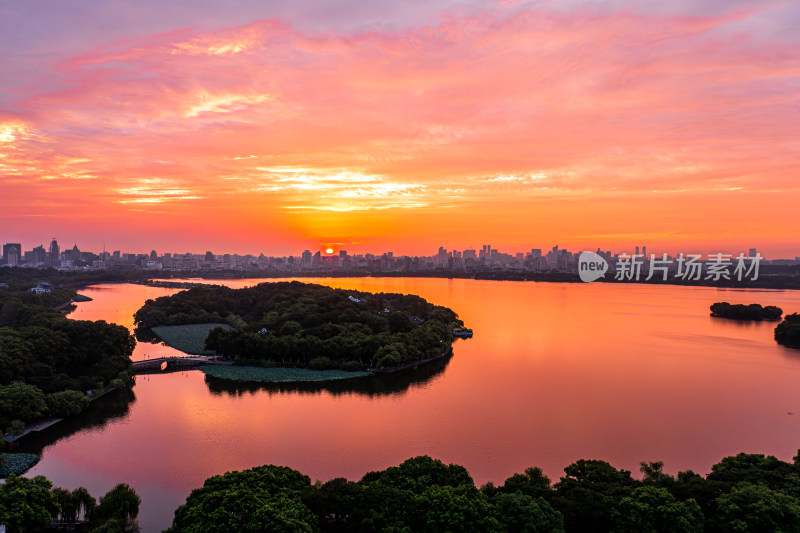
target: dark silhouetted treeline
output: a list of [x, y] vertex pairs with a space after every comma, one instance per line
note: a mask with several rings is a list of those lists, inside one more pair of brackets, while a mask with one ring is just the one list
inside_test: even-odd
[[711, 316], [733, 319], [744, 320], [776, 320], [780, 319], [783, 313], [781, 308], [774, 306], [767, 306], [763, 307], [759, 304], [751, 304], [747, 305], [741, 304], [731, 304], [727, 302], [720, 302], [710, 305]]

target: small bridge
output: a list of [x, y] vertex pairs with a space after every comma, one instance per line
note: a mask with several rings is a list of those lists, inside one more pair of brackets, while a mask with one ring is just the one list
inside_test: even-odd
[[212, 362], [217, 363], [216, 356], [187, 356], [185, 357], [163, 357], [133, 362], [132, 364], [137, 373], [141, 371], [165, 371], [185, 367], [192, 367], [207, 364]]

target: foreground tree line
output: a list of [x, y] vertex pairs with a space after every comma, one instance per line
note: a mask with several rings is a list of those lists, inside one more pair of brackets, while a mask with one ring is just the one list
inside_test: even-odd
[[0, 289], [0, 430], [12, 433], [20, 432], [25, 423], [47, 416], [63, 417], [80, 413], [88, 404], [85, 391], [121, 384], [131, 378], [130, 356], [135, 345], [135, 340], [125, 327], [103, 321], [72, 320], [50, 307], [66, 303], [76, 294], [72, 291], [63, 290], [37, 295], [22, 290]]
[[98, 501], [83, 487], [70, 491], [60, 488], [54, 488], [51, 482], [44, 476], [29, 478], [12, 475], [0, 487], [0, 524], [5, 525], [8, 532], [33, 532], [70, 527], [83, 531], [98, 533], [121, 533], [138, 531], [137, 517], [141, 500], [134, 490], [125, 484], [118, 484]]
[[[663, 472], [663, 463], [641, 463], [641, 481], [601, 460], [579, 460], [565, 468], [565, 474], [554, 484], [536, 466], [511, 476], [500, 487], [489, 483], [477, 489], [467, 469], [422, 455], [381, 471], [371, 472], [356, 482], [338, 478], [312, 484], [309, 477], [291, 468], [271, 465], [209, 477], [175, 512], [173, 524], [166, 533], [245, 532], [453, 532], [527, 533], [542, 532], [800, 532], [800, 451], [791, 464], [770, 456], [743, 453], [720, 460], [705, 477], [687, 470], [674, 477]], [[30, 479], [12, 475], [0, 488], [0, 522], [11, 531], [41, 531], [75, 524], [79, 530], [98, 532], [136, 531], [140, 499], [133, 489], [121, 483], [96, 502], [83, 487], [71, 492], [54, 487], [43, 475]]]
[[240, 362], [308, 367], [317, 369], [336, 368], [355, 370], [367, 367], [388, 367], [441, 355], [453, 341], [452, 328], [464, 324], [451, 309], [434, 305], [415, 295], [384, 293], [375, 294], [331, 288], [319, 285], [296, 282], [279, 282], [238, 289], [216, 286], [196, 287], [176, 294], [147, 301], [135, 314], [136, 327], [147, 329], [157, 326], [224, 322], [234, 329], [217, 328], [211, 331], [206, 341], [207, 349], [237, 358]]
[[309, 477], [287, 467], [265, 466], [211, 477], [176, 510], [170, 533], [189, 533], [213, 531], [330, 532], [390, 531], [395, 532], [669, 532], [800, 531], [800, 451], [792, 464], [770, 456], [743, 453], [723, 459], [704, 477], [688, 470], [674, 477], [663, 472], [663, 463], [641, 463], [641, 481], [601, 460], [580, 460], [566, 467], [564, 476], [554, 484], [535, 466], [512, 476], [499, 486], [488, 483], [478, 490], [466, 468], [421, 456], [379, 472], [371, 472], [355, 483], [342, 478], [312, 484]]

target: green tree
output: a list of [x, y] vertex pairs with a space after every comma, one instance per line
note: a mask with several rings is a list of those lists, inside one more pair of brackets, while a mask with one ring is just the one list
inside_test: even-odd
[[56, 487], [52, 489], [52, 493], [56, 500], [60, 508], [59, 516], [61, 522], [69, 524], [73, 523], [76, 519], [78, 510], [76, 506], [71, 492], [65, 489]]
[[409, 521], [409, 525], [413, 531], [436, 533], [444, 532], [463, 533], [473, 532], [477, 533], [500, 532], [500, 524], [495, 516], [494, 510], [485, 495], [473, 486], [462, 486], [432, 485], [414, 497], [413, 514]]
[[503, 531], [518, 533], [559, 533], [564, 532], [564, 521], [563, 516], [542, 498], [535, 498], [520, 492], [498, 494], [491, 501], [496, 510], [496, 517]]
[[96, 499], [90, 494], [86, 488], [82, 487], [78, 487], [72, 491], [71, 496], [72, 494], [73, 501], [76, 506], [76, 518], [83, 517], [84, 521], [88, 519], [97, 505]]
[[89, 406], [89, 400], [84, 393], [73, 390], [64, 391], [48, 394], [45, 398], [48, 410], [51, 416], [62, 417], [74, 416], [80, 413]]
[[712, 466], [711, 473], [707, 476], [707, 480], [719, 482], [730, 485], [741, 482], [762, 483], [774, 489], [778, 489], [782, 487], [787, 477], [794, 469], [793, 465], [780, 460], [773, 456], [766, 456], [762, 454], [754, 454], [740, 453], [734, 456], [725, 457], [718, 463]]
[[555, 485], [556, 496], [553, 502], [564, 516], [566, 529], [570, 530], [591, 532], [596, 531], [608, 531], [611, 526], [610, 509], [614, 507], [620, 499], [630, 494], [636, 482], [627, 470], [618, 470], [605, 461], [581, 459], [565, 468], [565, 476]]
[[463, 487], [474, 487], [474, 483], [468, 471], [461, 465], [451, 464], [447, 465], [440, 460], [425, 456], [418, 456], [407, 460], [396, 467], [390, 467], [383, 471], [368, 473], [362, 478], [362, 482], [369, 483], [375, 482], [387, 486], [395, 487], [411, 491], [418, 494], [423, 492], [427, 488], [434, 485], [440, 486]]
[[132, 523], [137, 518], [141, 501], [137, 493], [130, 487], [126, 484], [120, 483], [99, 499], [99, 505], [91, 511], [90, 519], [93, 525], [100, 525], [113, 520], [124, 527]]
[[0, 417], [11, 418], [17, 419], [27, 422], [41, 418], [47, 411], [47, 406], [44, 393], [37, 387], [20, 382], [15, 382], [6, 386], [0, 386]]
[[518, 492], [531, 497], [536, 498], [542, 497], [547, 499], [551, 494], [552, 490], [550, 480], [539, 467], [528, 467], [523, 474], [517, 473], [506, 479], [503, 486], [498, 489], [499, 492], [511, 494]]
[[0, 485], [0, 524], [5, 524], [10, 532], [33, 531], [40, 531], [59, 511], [59, 505], [55, 495], [51, 492], [52, 483], [43, 476], [37, 476], [31, 479], [11, 474], [4, 484]]
[[675, 499], [666, 488], [651, 486], [644, 486], [634, 489], [630, 496], [622, 498], [616, 506], [611, 509], [611, 514], [614, 532], [623, 533], [699, 533], [703, 531], [703, 515], [699, 506], [693, 499], [682, 502]]
[[795, 532], [800, 531], [800, 501], [784, 493], [774, 490], [762, 484], [739, 483], [730, 492], [717, 498], [717, 515], [714, 521], [717, 528], [721, 531], [744, 532], [763, 532], [770, 531]]
[[193, 490], [185, 504], [176, 510], [171, 532], [237, 531], [250, 532], [263, 531], [280, 532], [299, 531], [313, 531], [317, 519], [300, 500], [301, 491], [310, 487], [310, 478], [288, 468], [269, 465], [239, 472], [229, 472], [222, 476], [214, 476], [206, 480], [202, 488]]

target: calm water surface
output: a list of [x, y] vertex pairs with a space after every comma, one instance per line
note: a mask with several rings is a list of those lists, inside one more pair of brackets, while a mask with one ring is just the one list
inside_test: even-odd
[[[209, 386], [200, 370], [136, 377], [135, 399], [111, 402], [115, 417], [47, 436], [43, 459], [28, 475], [44, 474], [62, 488], [85, 486], [98, 497], [118, 482], [128, 482], [142, 497], [140, 523], [144, 532], [158, 531], [170, 525], [174, 509], [210, 475], [271, 463], [290, 466], [318, 480], [341, 476], [354, 479], [421, 453], [466, 466], [478, 484], [496, 482], [536, 464], [556, 481], [565, 466], [580, 458], [598, 458], [638, 473], [638, 462], [664, 460], [668, 472], [691, 469], [704, 474], [721, 457], [741, 451], [767, 453], [789, 461], [800, 446], [800, 352], [777, 346], [772, 337], [774, 323], [743, 323], [709, 317], [708, 305], [716, 301], [782, 306], [785, 312], [800, 312], [800, 293], [665, 286], [536, 283], [410, 278], [301, 279], [353, 290], [413, 293], [455, 310], [475, 332], [474, 339], [457, 341], [450, 362], [420, 382], [402, 384], [383, 394], [354, 391], [243, 391]], [[132, 328], [132, 315], [147, 299], [176, 292], [165, 289], [123, 284], [95, 286], [81, 291], [95, 300], [79, 304], [72, 318], [112, 321]], [[176, 352], [168, 347], [139, 343], [133, 358], [137, 360]], [[218, 282], [234, 287], [256, 284], [257, 279]]]

